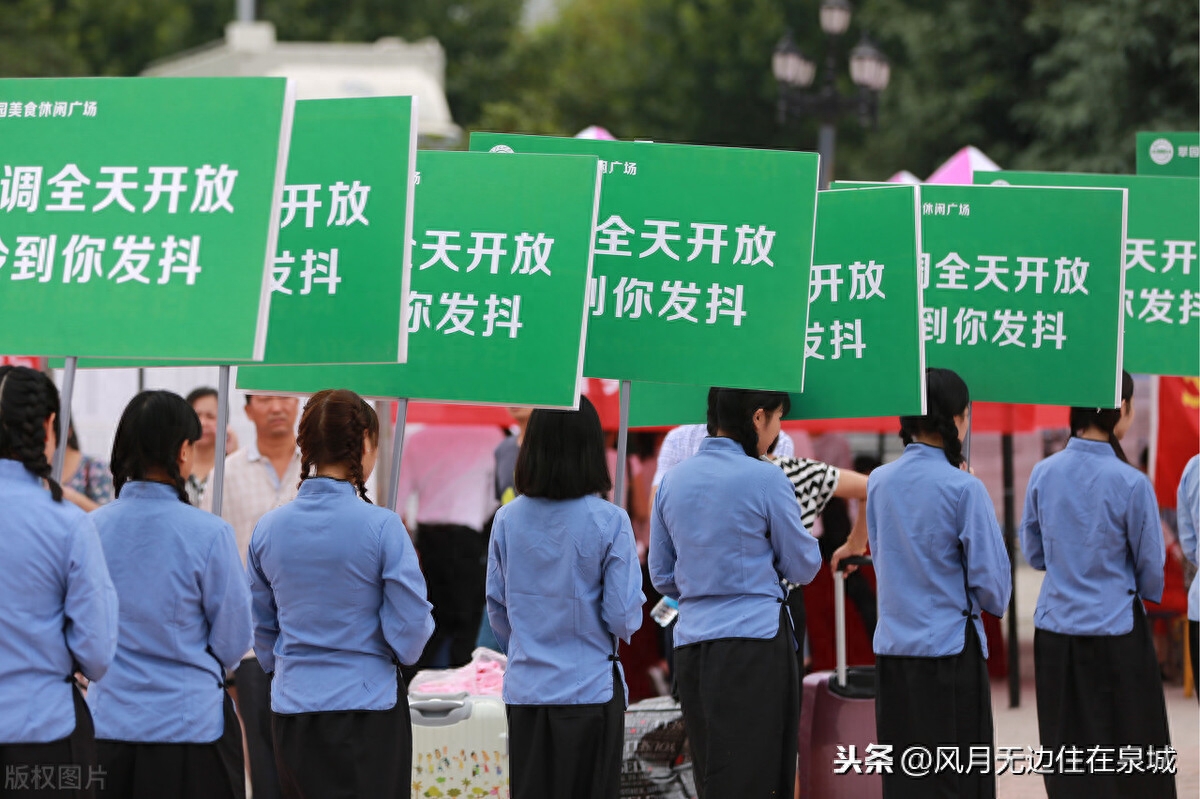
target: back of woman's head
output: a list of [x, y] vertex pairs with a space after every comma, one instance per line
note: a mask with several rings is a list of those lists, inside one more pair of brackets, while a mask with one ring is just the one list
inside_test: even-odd
[[579, 411], [537, 409], [532, 414], [516, 461], [514, 486], [517, 493], [531, 497], [561, 500], [605, 493], [612, 488], [608, 467], [604, 437], [597, 411], [587, 397], [581, 397]]
[[162, 390], [151, 390], [139, 393], [129, 402], [122, 415], [115, 434], [110, 465], [116, 496], [119, 497], [123, 486], [129, 481], [156, 479], [158, 474], [165, 474], [174, 488], [181, 502], [188, 503], [185, 478], [180, 473], [178, 460], [183, 443], [194, 443], [201, 436], [201, 425], [195, 412], [186, 400], [173, 392]]
[[355, 392], [343, 389], [327, 389], [314, 394], [305, 406], [299, 425], [297, 442], [301, 450], [301, 483], [322, 467], [341, 465], [347, 470], [350, 480], [364, 501], [370, 502], [366, 489], [362, 463], [365, 441], [369, 440], [373, 446], [377, 446], [379, 435], [379, 421], [374, 409]]
[[904, 416], [900, 418], [901, 427], [900, 436], [906, 445], [911, 444], [917, 435], [941, 435], [946, 459], [956, 467], [963, 463], [962, 444], [959, 438], [955, 417], [964, 414], [970, 402], [968, 387], [958, 374], [948, 369], [928, 368], [926, 372], [927, 412], [924, 416]]
[[790, 411], [790, 398], [787, 393], [723, 388], [717, 390], [715, 401], [716, 419], [716, 428], [740, 444], [747, 455], [757, 459], [759, 455], [758, 434], [754, 421], [754, 416], [757, 410], [761, 409], [769, 415], [782, 408], [784, 416]]
[[[1077, 437], [1090, 428], [1095, 428], [1108, 435], [1109, 442], [1118, 458], [1124, 462], [1128, 460], [1115, 433], [1116, 426], [1120, 421], [1122, 414], [1121, 406], [1115, 409], [1071, 407], [1069, 417], [1071, 436]], [[1131, 375], [1123, 369], [1121, 397], [1122, 404], [1132, 401], [1135, 386]]]
[[52, 415], [57, 418], [60, 408], [58, 391], [49, 377], [41, 372], [27, 367], [0, 365], [0, 459], [9, 459], [21, 462], [30, 473], [45, 480], [49, 486], [53, 500], [60, 503], [62, 496], [61, 487], [51, 477], [51, 466], [45, 455], [46, 441], [45, 423]]

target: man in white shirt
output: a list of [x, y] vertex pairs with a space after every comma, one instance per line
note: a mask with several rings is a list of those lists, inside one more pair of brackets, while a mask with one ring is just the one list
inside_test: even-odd
[[[246, 447], [226, 457], [223, 487], [222, 516], [234, 529], [244, 566], [254, 526], [265, 513], [294, 499], [298, 491], [301, 457], [296, 441], [296, 424], [299, 402], [293, 397], [252, 394], [246, 397], [245, 413], [256, 428], [256, 437]], [[278, 799], [280, 793], [270, 726], [270, 682], [251, 650], [235, 671], [239, 710], [245, 729], [254, 799]], [[203, 509], [212, 511], [212, 490], [206, 490], [200, 502]]]
[[[499, 505], [495, 497], [495, 449], [505, 436], [499, 427], [431, 425], [407, 436], [400, 471], [397, 509], [405, 518], [408, 529], [413, 531], [436, 627], [415, 669], [462, 666], [469, 661], [477, 639], [485, 601], [487, 540], [483, 531]], [[414, 497], [417, 503], [414, 526], [408, 508]], [[448, 663], [438, 656], [447, 645]]]

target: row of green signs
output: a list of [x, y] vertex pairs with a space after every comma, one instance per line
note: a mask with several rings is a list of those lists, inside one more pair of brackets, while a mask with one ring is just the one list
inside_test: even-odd
[[[697, 414], [696, 386], [719, 385], [797, 392], [795, 416], [829, 418], [921, 413], [925, 363], [960, 371], [979, 400], [1107, 406], [1116, 405], [1120, 368], [1166, 374], [1200, 374], [1196, 178], [990, 173], [982, 186], [839, 185], [817, 195], [817, 156], [807, 153], [474, 133], [467, 153], [417, 152], [415, 98], [295, 101], [284, 79], [0, 80], [0, 142], [0, 351], [76, 356], [91, 366], [239, 363], [238, 384], [244, 389], [302, 393], [340, 385], [367, 395], [458, 402], [574, 406], [583, 376], [633, 381], [633, 416], [646, 425], [688, 420]], [[1191, 145], [1172, 141], [1172, 161], [1184, 161]]]

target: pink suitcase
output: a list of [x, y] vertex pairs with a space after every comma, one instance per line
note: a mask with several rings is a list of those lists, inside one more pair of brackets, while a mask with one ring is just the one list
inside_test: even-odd
[[[803, 696], [799, 735], [799, 779], [802, 799], [871, 799], [882, 796], [882, 783], [879, 774], [857, 773], [852, 767], [844, 774], [835, 773], [835, 761], [847, 759], [839, 756], [839, 745], [846, 752], [854, 746], [853, 759], [865, 762], [868, 744], [876, 743], [874, 667], [846, 668], [846, 638], [844, 573], [835, 574], [835, 616], [837, 659], [837, 671], [812, 673], [803, 679]], [[848, 563], [868, 566], [870, 558], [847, 558]]]

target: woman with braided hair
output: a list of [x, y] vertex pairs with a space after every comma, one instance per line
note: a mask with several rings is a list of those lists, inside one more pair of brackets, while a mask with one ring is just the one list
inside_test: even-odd
[[119, 641], [115, 661], [104, 678], [92, 684], [87, 699], [95, 721], [99, 760], [106, 773], [105, 798], [146, 799], [168, 796], [184, 799], [242, 799], [246, 796], [241, 730], [225, 685], [225, 671], [237, 665], [251, 642], [250, 595], [230, 524], [189, 504], [186, 489], [201, 428], [195, 411], [181, 396], [168, 391], [143, 391], [134, 397], [123, 412], [116, 431], [111, 460], [116, 499], [92, 513], [120, 601]]
[[[1051, 751], [1074, 746], [1086, 752], [1099, 747], [1167, 750], [1171, 740], [1159, 666], [1142, 601], [1160, 602], [1164, 586], [1165, 548], [1154, 491], [1146, 476], [1127, 462], [1120, 443], [1133, 420], [1134, 381], [1123, 372], [1120, 408], [1071, 408], [1070, 417], [1072, 436], [1064, 450], [1035, 465], [1028, 485], [1020, 534], [1022, 550], [1032, 567], [1046, 572], [1036, 607], [1034, 649], [1037, 705], [1041, 746]], [[1078, 773], [1044, 774], [1049, 799], [1082, 796], [1175, 798], [1175, 777], [1164, 769], [1099, 771], [1089, 768]]]
[[[80, 769], [83, 785], [97, 764], [92, 719], [72, 676], [78, 671], [91, 681], [105, 676], [117, 646], [117, 597], [104, 561], [100, 541], [92, 521], [78, 508], [62, 501], [62, 490], [51, 477], [50, 461], [59, 406], [58, 390], [45, 374], [25, 367], [0, 366], [0, 542], [5, 576], [0, 582], [0, 768], [7, 776], [51, 766], [57, 784], [59, 766]], [[47, 789], [15, 794], [41, 797], [94, 796], [94, 787], [83, 791]]]
[[364, 486], [376, 463], [379, 427], [373, 408], [349, 390], [324, 390], [310, 397], [300, 420], [298, 439], [302, 461], [298, 498], [264, 515], [253, 532], [247, 565], [253, 598], [254, 652], [271, 679], [272, 734], [283, 797], [353, 796], [387, 798], [410, 796], [412, 734], [405, 686], [398, 667], [416, 662], [433, 630], [431, 610], [414, 547], [401, 520], [394, 512], [371, 504]]
[[878, 743], [892, 746], [895, 757], [900, 758], [909, 747], [957, 747], [961, 769], [945, 769], [922, 778], [907, 777], [900, 768], [882, 776], [885, 797], [995, 797], [995, 777], [990, 768], [967, 770], [971, 746], [992, 746], [994, 736], [981, 609], [1000, 617], [1006, 610], [1011, 590], [1009, 560], [989, 495], [983, 484], [966, 469], [960, 443], [969, 422], [968, 387], [955, 372], [945, 369], [927, 369], [927, 414], [901, 417], [901, 436], [906, 446], [902, 457], [873, 471], [868, 486], [867, 517], [869, 542], [877, 577], [879, 614], [874, 639], [877, 685], [876, 712]]
[[780, 433], [780, 420], [789, 407], [785, 393], [719, 389], [715, 400], [715, 435], [704, 439], [697, 454], [673, 467], [663, 478], [652, 512], [649, 571], [656, 590], [678, 601], [679, 609], [674, 635], [676, 680], [700, 797], [790, 797], [794, 789], [799, 717], [799, 681], [794, 638], [781, 580], [801, 585], [809, 583], [822, 565], [818, 542], [805, 530], [792, 485], [780, 467], [761, 459]]

